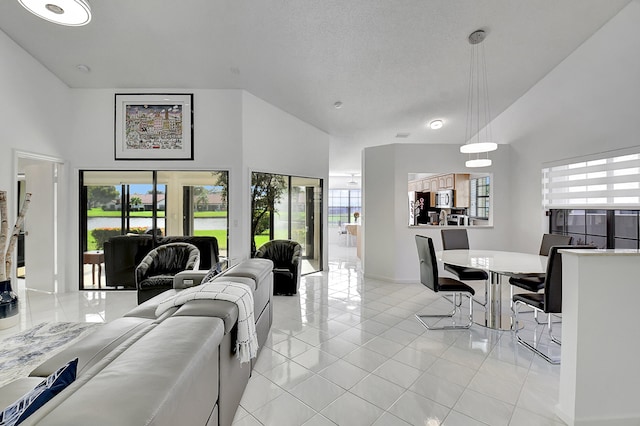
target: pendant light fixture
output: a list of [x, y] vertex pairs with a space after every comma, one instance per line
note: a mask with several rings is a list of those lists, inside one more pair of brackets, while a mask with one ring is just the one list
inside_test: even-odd
[[489, 167], [492, 163], [488, 156], [489, 152], [497, 149], [497, 144], [492, 141], [491, 127], [490, 123], [491, 119], [484, 47], [482, 43], [486, 37], [486, 32], [478, 29], [469, 35], [468, 40], [471, 46], [471, 51], [469, 77], [469, 86], [467, 108], [467, 115], [465, 139], [466, 144], [460, 147], [461, 152], [469, 155], [469, 160], [465, 162], [466, 167]]
[[88, 24], [91, 20], [91, 10], [89, 5], [86, 0], [18, 0], [23, 7], [35, 15], [41, 18], [54, 23], [67, 26], [82, 26]]

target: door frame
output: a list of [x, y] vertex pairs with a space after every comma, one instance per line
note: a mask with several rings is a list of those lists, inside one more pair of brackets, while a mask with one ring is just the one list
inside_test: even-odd
[[[20, 179], [19, 174], [26, 166], [41, 166], [52, 167], [51, 182], [52, 196], [49, 203], [46, 207], [45, 212], [53, 212], [52, 226], [49, 234], [39, 240], [39, 249], [44, 250], [53, 255], [52, 270], [48, 272], [52, 275], [53, 282], [51, 287], [47, 286], [40, 288], [36, 286], [30, 286], [27, 278], [27, 289], [42, 291], [49, 293], [55, 293], [66, 290], [64, 286], [65, 281], [64, 276], [64, 261], [58, 254], [64, 252], [63, 247], [66, 242], [64, 238], [64, 217], [60, 213], [59, 208], [67, 193], [64, 182], [66, 162], [61, 158], [53, 156], [15, 149], [13, 149], [13, 177], [14, 181], [9, 193], [9, 199], [17, 203], [17, 186]], [[28, 247], [29, 237], [25, 237], [25, 265], [34, 264], [39, 264], [38, 259]], [[28, 233], [28, 221], [34, 222], [39, 219], [33, 217], [37, 209], [30, 209], [27, 213], [26, 219], [27, 225], [26, 232]], [[17, 217], [17, 208], [11, 208], [9, 214], [10, 223], [14, 224]], [[15, 280], [16, 274], [17, 262], [13, 262], [11, 276]], [[40, 243], [45, 244], [41, 248]], [[14, 252], [14, 260], [17, 258]]]

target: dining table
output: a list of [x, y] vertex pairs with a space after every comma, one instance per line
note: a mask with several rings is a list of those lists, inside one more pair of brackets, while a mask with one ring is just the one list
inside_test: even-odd
[[487, 272], [489, 276], [487, 288], [486, 302], [484, 312], [474, 311], [474, 322], [479, 325], [498, 330], [510, 330], [512, 326], [512, 319], [510, 307], [507, 312], [503, 312], [503, 301], [502, 288], [503, 281], [516, 274], [531, 274], [546, 273], [547, 257], [536, 254], [493, 250], [463, 249], [465, 250], [450, 250], [438, 251], [436, 255], [438, 260], [444, 263], [483, 270]]

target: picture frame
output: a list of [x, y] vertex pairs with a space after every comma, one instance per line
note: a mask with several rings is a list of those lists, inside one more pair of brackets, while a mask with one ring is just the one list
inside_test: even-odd
[[193, 160], [193, 94], [176, 93], [164, 94], [143, 94], [115, 93], [114, 151], [114, 160]]

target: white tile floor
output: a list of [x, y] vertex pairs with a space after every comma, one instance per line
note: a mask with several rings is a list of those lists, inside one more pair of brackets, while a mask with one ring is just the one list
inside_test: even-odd
[[[441, 305], [438, 297], [420, 284], [395, 284], [362, 278], [354, 248], [332, 246], [329, 271], [303, 277], [298, 296], [276, 296], [274, 302], [274, 321], [270, 336], [261, 353], [234, 420], [234, 426], [253, 425], [417, 425], [421, 426], [496, 425], [563, 425], [554, 413], [558, 390], [559, 366], [552, 366], [516, 343], [512, 333], [492, 331], [478, 326], [462, 331], [426, 331], [412, 315]], [[134, 292], [87, 292], [52, 295], [28, 291], [19, 285], [21, 310], [19, 327], [0, 331], [0, 338], [45, 321], [109, 321], [119, 317], [136, 305]]]

